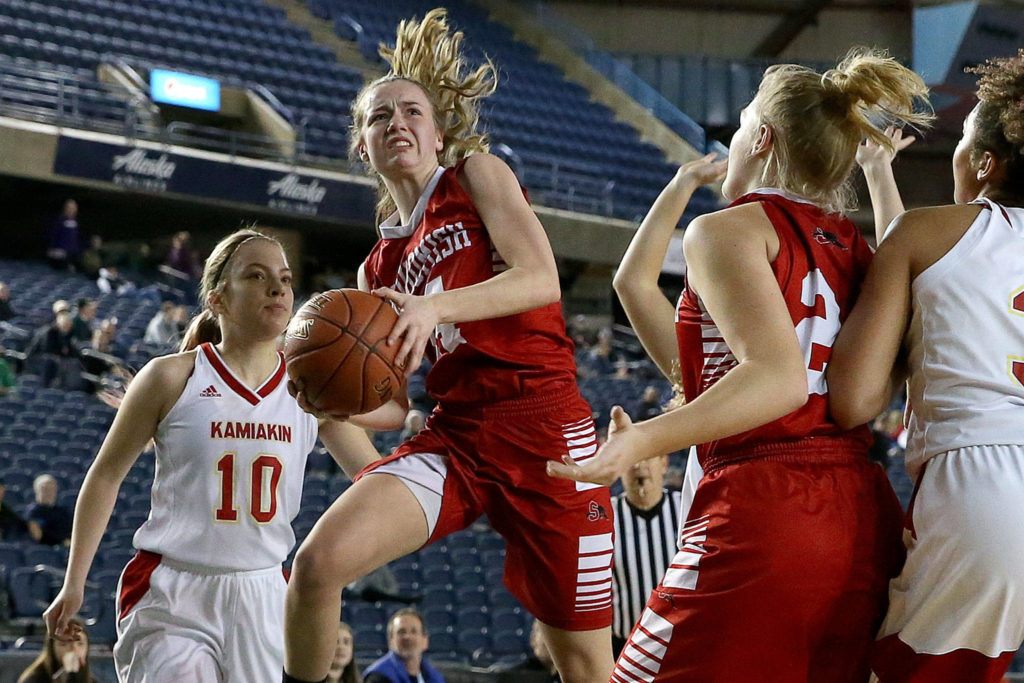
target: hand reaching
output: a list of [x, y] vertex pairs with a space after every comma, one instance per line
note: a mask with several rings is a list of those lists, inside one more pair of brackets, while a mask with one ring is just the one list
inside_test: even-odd
[[884, 146], [868, 139], [864, 140], [858, 147], [856, 153], [856, 163], [863, 168], [883, 164], [887, 165], [892, 163], [898, 153], [916, 141], [916, 136], [910, 135], [904, 137], [902, 129], [891, 126], [886, 129], [885, 134], [893, 145], [891, 150]]
[[728, 165], [728, 158], [716, 161], [717, 153], [710, 153], [701, 158], [685, 163], [677, 170], [674, 180], [694, 189], [698, 187], [716, 182], [725, 177]]
[[42, 615], [49, 635], [57, 640], [68, 642], [81, 638], [80, 628], [77, 624], [69, 623], [69, 619], [77, 613], [83, 603], [84, 595], [82, 590], [74, 590], [65, 585], [50, 605]]
[[563, 456], [563, 463], [552, 461], [547, 462], [547, 472], [549, 476], [609, 486], [613, 483], [632, 465], [653, 455], [647, 451], [643, 438], [633, 424], [630, 418], [619, 405], [612, 408], [608, 440], [597, 452], [595, 456], [580, 467], [569, 455]]

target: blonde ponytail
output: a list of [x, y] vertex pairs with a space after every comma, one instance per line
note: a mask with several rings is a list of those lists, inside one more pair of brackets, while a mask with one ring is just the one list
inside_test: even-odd
[[[472, 154], [489, 150], [488, 135], [477, 131], [480, 101], [492, 94], [497, 87], [497, 71], [492, 61], [486, 57], [484, 63], [470, 73], [462, 52], [463, 32], [452, 32], [447, 21], [447, 10], [436, 8], [427, 13], [421, 22], [415, 19], [403, 20], [398, 26], [395, 48], [380, 45], [379, 53], [390, 65], [389, 73], [367, 85], [354, 100], [352, 104], [349, 152], [354, 160], [365, 130], [367, 107], [374, 91], [383, 84], [399, 80], [405, 80], [416, 84], [424, 91], [432, 107], [435, 126], [442, 135], [442, 149], [438, 156], [439, 164], [447, 167]], [[377, 216], [379, 221], [391, 214], [396, 206], [379, 178]]]
[[211, 310], [205, 308], [191, 319], [183, 335], [179, 348], [179, 352], [189, 351], [204, 343], [218, 344], [222, 338], [218, 320]]
[[765, 172], [764, 182], [813, 200], [831, 211], [848, 211], [856, 207], [856, 197], [850, 179], [854, 167], [857, 147], [865, 138], [891, 149], [891, 143], [884, 132], [886, 126], [908, 124], [924, 128], [935, 118], [930, 109], [914, 111], [919, 102], [927, 108], [928, 88], [919, 76], [881, 51], [855, 47], [836, 67], [821, 74], [800, 65], [775, 65], [766, 71], [755, 101], [761, 120], [774, 131], [774, 144]]

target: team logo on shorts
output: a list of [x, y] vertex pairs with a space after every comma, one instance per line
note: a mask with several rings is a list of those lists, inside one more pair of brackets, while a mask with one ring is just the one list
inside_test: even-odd
[[587, 518], [589, 522], [595, 522], [604, 520], [608, 520], [608, 514], [604, 507], [592, 500], [589, 505], [589, 510]]

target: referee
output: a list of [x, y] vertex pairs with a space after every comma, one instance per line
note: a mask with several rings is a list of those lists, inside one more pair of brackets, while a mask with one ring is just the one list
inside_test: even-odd
[[614, 615], [612, 629], [614, 653], [617, 658], [638, 619], [651, 593], [657, 586], [677, 551], [677, 528], [680, 511], [680, 493], [663, 488], [663, 479], [669, 463], [668, 454], [642, 461], [628, 469], [622, 476], [624, 493], [612, 499], [615, 524], [613, 597]]

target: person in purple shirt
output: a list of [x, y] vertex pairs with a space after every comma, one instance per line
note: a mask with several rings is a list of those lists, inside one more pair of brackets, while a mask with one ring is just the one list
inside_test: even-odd
[[76, 267], [81, 254], [81, 238], [77, 216], [78, 212], [77, 202], [73, 199], [67, 199], [64, 204], [62, 212], [51, 225], [48, 240], [47, 258], [53, 268], [59, 270]]

